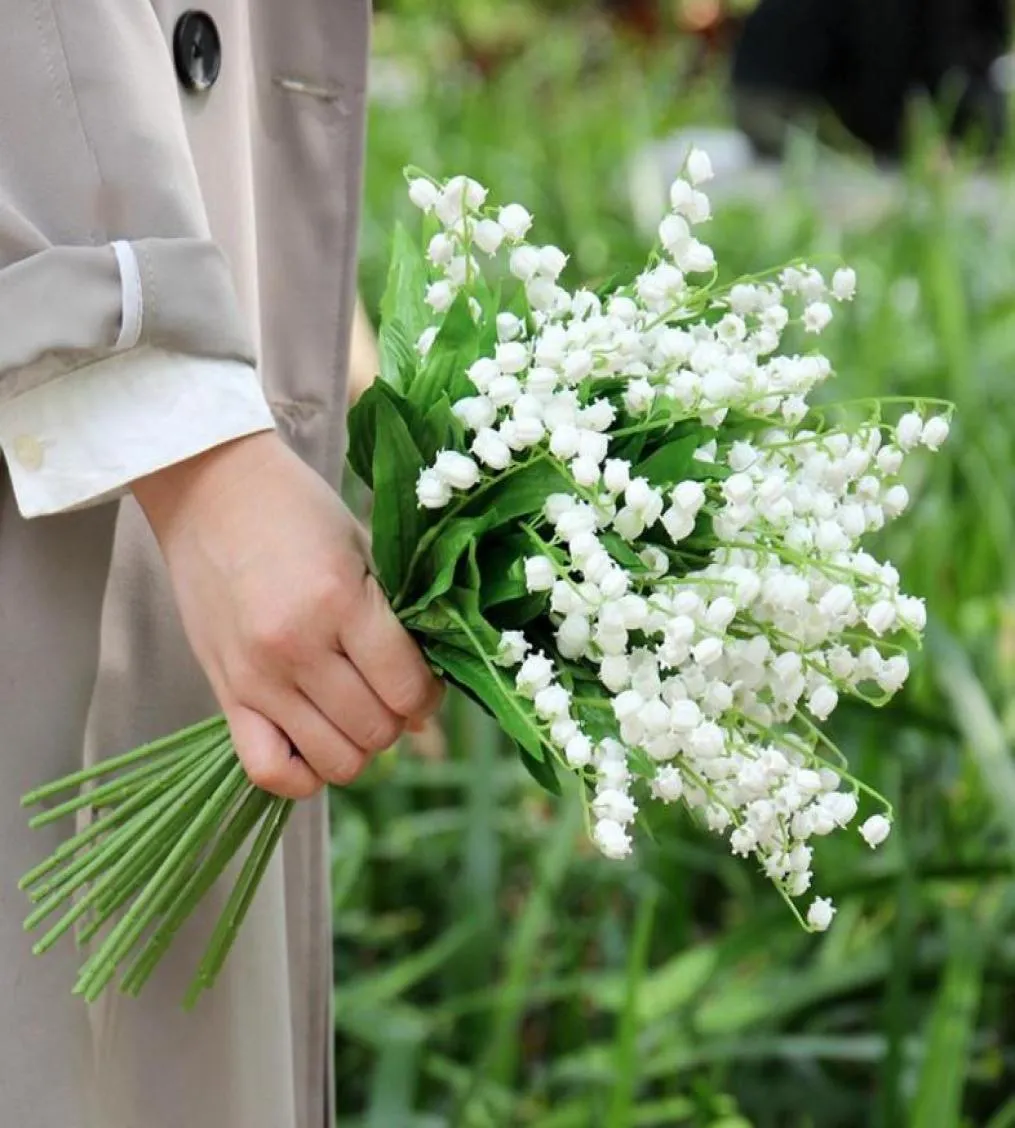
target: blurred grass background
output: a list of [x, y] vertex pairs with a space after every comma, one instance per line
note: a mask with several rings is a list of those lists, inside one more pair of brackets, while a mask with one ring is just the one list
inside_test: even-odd
[[[1005, 160], [985, 205], [971, 176], [919, 149], [878, 207], [833, 172], [837, 203], [816, 187], [816, 154], [801, 146], [774, 194], [720, 201], [708, 235], [728, 276], [807, 254], [857, 267], [861, 292], [826, 344], [838, 372], [835, 399], [897, 393], [949, 397], [959, 408], [946, 452], [922, 462], [910, 484], [916, 505], [876, 548], [902, 570], [908, 589], [927, 598], [933, 622], [907, 691], [888, 711], [840, 709], [834, 733], [856, 768], [897, 804], [897, 833], [876, 856], [850, 836], [820, 844], [819, 891], [835, 896], [840, 914], [827, 937], [803, 935], [766, 883], [678, 814], [626, 866], [602, 861], [585, 845], [575, 805], [538, 794], [491, 723], [459, 699], [447, 703], [445, 755], [432, 759], [389, 753], [354, 788], [335, 797], [333, 868], [339, 1125], [360, 1128], [707, 1128], [1010, 1128], [1015, 1125], [1015, 773], [1010, 752], [1015, 729], [1015, 225]], [[523, 0], [391, 0], [377, 9], [360, 288], [371, 312], [380, 297], [392, 221], [408, 217], [401, 168], [410, 161], [440, 175], [464, 171], [536, 213], [536, 237], [571, 251], [571, 280], [636, 268], [651, 240], [634, 219], [643, 207], [628, 171], [637, 152], [680, 127], [725, 122], [723, 42], [680, 34], [675, 4], [660, 27], [619, 26], [591, 2], [528, 3]], [[692, 2], [681, 15], [693, 25], [706, 9]]]

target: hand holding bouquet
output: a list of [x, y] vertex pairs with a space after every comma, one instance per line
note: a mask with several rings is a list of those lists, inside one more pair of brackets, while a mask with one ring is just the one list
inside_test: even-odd
[[[889, 804], [853, 775], [821, 727], [844, 694], [882, 705], [903, 685], [909, 669], [903, 642], [919, 639], [926, 617], [923, 602], [902, 593], [898, 572], [862, 548], [863, 538], [906, 509], [909, 494], [897, 478], [906, 453], [945, 441], [949, 418], [920, 404], [889, 411], [887, 403], [812, 406], [808, 396], [831, 376], [831, 364], [810, 346], [856, 289], [854, 272], [840, 268], [830, 280], [804, 264], [720, 286], [714, 254], [697, 234], [711, 213], [701, 186], [712, 174], [706, 154], [692, 150], [659, 229], [659, 245], [638, 277], [598, 292], [562, 288], [565, 252], [527, 242], [532, 220], [521, 205], [489, 206], [485, 188], [462, 175], [443, 184], [412, 175], [409, 196], [425, 214], [426, 256], [403, 230], [397, 231], [380, 337], [382, 376], [351, 413], [349, 462], [374, 491], [373, 549], [378, 581], [432, 664], [497, 718], [535, 778], [552, 791], [575, 785], [586, 803], [590, 835], [604, 855], [621, 860], [634, 849], [638, 809], [653, 803], [683, 808], [763, 871], [808, 928], [827, 929], [835, 910], [830, 901], [812, 894], [812, 839], [855, 824], [871, 847], [882, 843], [892, 824]], [[33, 802], [68, 786], [104, 781], [40, 819], [88, 807], [99, 817], [24, 880], [40, 904], [29, 923], [64, 909], [41, 949], [79, 920], [90, 937], [123, 906], [129, 906], [82, 969], [78, 990], [93, 999], [126, 963], [125, 990], [138, 992], [184, 919], [250, 837], [250, 848], [190, 997], [214, 982], [284, 825], [289, 803], [253, 788], [235, 762], [225, 721], [218, 719], [34, 793]]]

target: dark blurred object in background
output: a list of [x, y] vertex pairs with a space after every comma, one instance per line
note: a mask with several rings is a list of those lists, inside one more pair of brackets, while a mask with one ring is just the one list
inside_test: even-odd
[[929, 96], [942, 114], [950, 137], [975, 140], [988, 152], [995, 152], [1006, 130], [1005, 96], [994, 75], [996, 61], [1008, 50], [1011, 34], [1010, 0], [763, 0], [745, 22], [734, 56], [733, 86], [736, 121], [762, 155], [781, 156], [789, 130], [794, 124], [815, 124], [828, 109], [853, 136], [881, 157], [898, 157], [904, 146], [907, 105], [913, 97]]

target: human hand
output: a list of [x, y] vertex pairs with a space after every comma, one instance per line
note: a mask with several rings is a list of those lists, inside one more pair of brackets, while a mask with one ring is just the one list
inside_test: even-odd
[[291, 799], [309, 796], [326, 783], [348, 783], [362, 771], [370, 754], [392, 745], [407, 723], [418, 724], [438, 706], [442, 691], [413, 641], [402, 628], [369, 570], [366, 536], [333, 490], [270, 431], [231, 442], [136, 482], [133, 489], [161, 545], [188, 637], [228, 720], [238, 754], [253, 784]]

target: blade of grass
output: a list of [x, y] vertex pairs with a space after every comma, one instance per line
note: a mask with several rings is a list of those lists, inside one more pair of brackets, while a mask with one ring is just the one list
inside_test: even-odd
[[637, 1056], [637, 1043], [639, 1027], [639, 992], [646, 970], [658, 898], [658, 893], [654, 886], [649, 886], [640, 899], [629, 954], [625, 1002], [617, 1034], [614, 1061], [614, 1084], [605, 1128], [628, 1128], [632, 1124], [638, 1075]]

